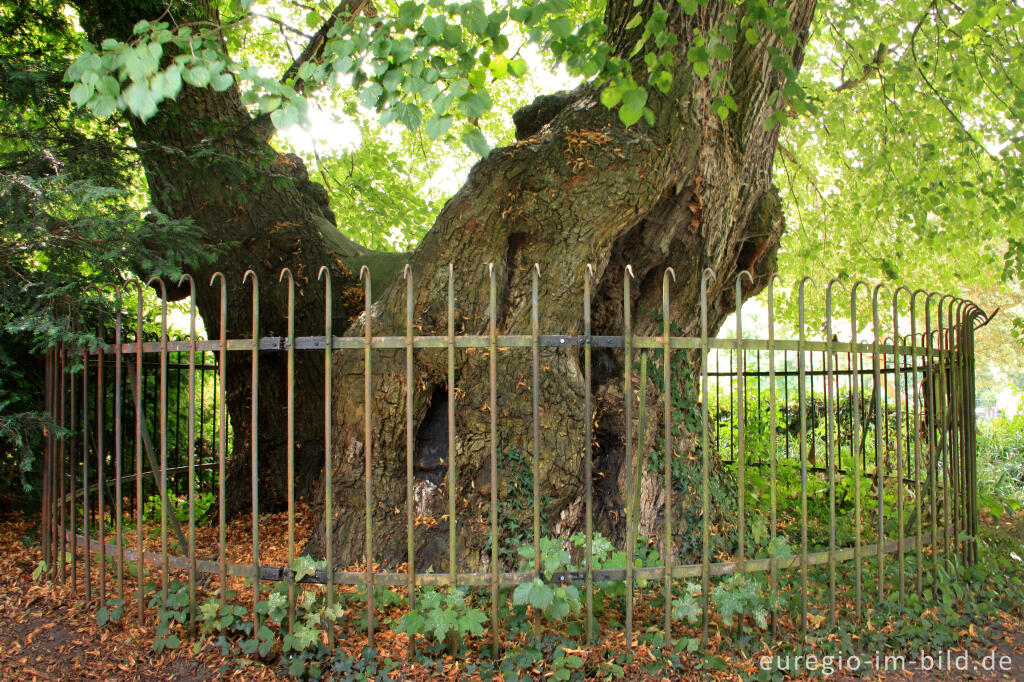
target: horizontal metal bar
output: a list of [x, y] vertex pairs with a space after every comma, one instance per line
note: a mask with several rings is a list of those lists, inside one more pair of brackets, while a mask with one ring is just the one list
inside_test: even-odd
[[[738, 347], [744, 350], [787, 351], [795, 352], [801, 349], [801, 342], [794, 340], [779, 340], [743, 339], [738, 343], [733, 339], [710, 339], [708, 343], [709, 348], [733, 351]], [[863, 353], [869, 355], [877, 350], [872, 343], [829, 343], [822, 341], [805, 341], [802, 347], [807, 352]], [[877, 346], [878, 354], [926, 357], [950, 357], [955, 351], [951, 350], [881, 344]], [[580, 335], [541, 335], [538, 342], [541, 347], [581, 347], [587, 344], [588, 337]], [[518, 348], [532, 348], [533, 341], [531, 335], [498, 335], [497, 342], [499, 349]], [[448, 336], [414, 336], [412, 342], [414, 349], [443, 349], [448, 347]], [[372, 349], [405, 349], [407, 341], [405, 336], [383, 336], [371, 338], [370, 345]], [[488, 349], [491, 340], [485, 335], [456, 336], [455, 348]], [[331, 346], [337, 350], [363, 350], [367, 342], [365, 337], [335, 337]], [[295, 350], [325, 350], [325, 336], [306, 336], [295, 338]], [[623, 336], [590, 336], [589, 341], [593, 348], [624, 348]], [[265, 351], [286, 351], [289, 346], [287, 337], [262, 337], [259, 341], [259, 349]], [[632, 348], [664, 349], [664, 337], [631, 337]], [[692, 337], [670, 337], [671, 349], [694, 349], [700, 347], [700, 339]], [[228, 339], [226, 343], [226, 351], [252, 351], [252, 339]], [[196, 351], [220, 351], [220, 342], [216, 340], [197, 341]], [[170, 352], [184, 352], [190, 349], [190, 341], [169, 341], [166, 348]], [[143, 342], [142, 353], [155, 353], [164, 350], [162, 342]], [[124, 342], [121, 354], [132, 355], [137, 352], [138, 344]], [[116, 352], [112, 345], [101, 351], [107, 355]]]
[[[505, 588], [533, 581], [537, 574], [532, 571], [499, 573], [499, 584]], [[272, 582], [289, 580], [292, 571], [285, 567], [260, 565], [259, 580]], [[403, 586], [408, 584], [408, 574], [396, 572], [373, 572], [374, 585]], [[334, 585], [366, 585], [368, 573], [337, 570], [334, 575]], [[542, 580], [552, 584], [567, 584], [583, 582], [586, 576], [585, 571], [559, 571]], [[460, 573], [455, 576], [458, 586], [489, 586], [491, 573]], [[424, 586], [446, 586], [451, 584], [451, 573], [417, 573], [417, 584]], [[701, 576], [702, 564], [672, 565], [671, 574], [672, 578], [693, 578]], [[666, 572], [662, 566], [633, 568], [633, 577], [638, 580], [661, 580]], [[593, 569], [592, 574], [596, 581], [619, 581], [625, 579], [625, 569]], [[743, 564], [743, 573], [764, 572], [770, 570], [772, 558], [746, 559]], [[730, 575], [737, 571], [738, 561], [710, 563], [710, 575], [715, 576]], [[231, 576], [253, 578], [253, 565], [228, 563], [227, 574]], [[221, 565], [217, 561], [197, 560], [197, 572], [214, 575], [219, 573]], [[800, 555], [774, 559], [777, 569], [800, 568]], [[807, 565], [822, 565], [828, 563], [830, 552], [825, 550], [807, 554]], [[326, 571], [319, 570], [297, 582], [311, 584], [327, 584]], [[173, 555], [169, 557], [169, 567], [177, 569], [188, 569], [188, 557]], [[834, 552], [835, 562], [846, 561], [854, 558], [854, 548], [845, 548]], [[162, 562], [162, 554], [155, 552], [144, 552], [144, 563], [157, 565]], [[884, 543], [883, 551], [890, 554], [900, 550], [900, 540], [891, 540]], [[879, 551], [877, 544], [861, 545], [861, 553], [869, 556]], [[66, 530], [64, 534], [69, 541], [73, 539], [85, 546], [85, 537]], [[903, 546], [905, 550], [915, 547], [917, 539], [915, 535], [904, 539]], [[127, 561], [137, 561], [138, 552], [126, 548], [123, 553]], [[89, 538], [89, 551], [99, 552], [100, 540]], [[932, 544], [932, 533], [922, 535], [922, 544]], [[106, 543], [106, 552], [115, 552], [118, 546]], [[936, 531], [935, 541], [944, 540], [944, 531]]]

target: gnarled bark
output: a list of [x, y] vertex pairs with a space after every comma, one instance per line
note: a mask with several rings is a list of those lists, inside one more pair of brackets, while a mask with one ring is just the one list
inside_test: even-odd
[[[689, 18], [674, 4], [669, 25], [682, 37], [671, 93], [650, 95], [657, 122], [625, 128], [588, 85], [574, 90], [545, 126], [524, 115], [528, 137], [494, 152], [472, 170], [465, 186], [448, 202], [410, 261], [416, 282], [414, 302], [416, 334], [446, 334], [447, 263], [454, 263], [457, 324], [467, 334], [486, 334], [488, 315], [487, 263], [494, 263], [499, 299], [498, 333], [529, 333], [531, 267], [540, 264], [540, 333], [581, 334], [583, 329], [583, 283], [586, 264], [594, 265], [593, 334], [621, 334], [623, 268], [631, 263], [637, 280], [632, 287], [636, 334], [658, 334], [658, 323], [639, 311], [660, 311], [663, 270], [672, 266], [678, 279], [672, 286], [670, 317], [684, 335], [699, 335], [699, 287], [702, 270], [711, 267], [718, 276], [707, 293], [712, 334], [733, 308], [733, 285], [739, 272], [750, 269], [755, 283], [743, 292], [749, 296], [763, 288], [775, 271], [775, 254], [783, 228], [781, 207], [770, 177], [778, 129], [763, 127], [782, 79], [770, 64], [768, 45], [784, 50], [775, 37], [765, 36], [757, 45], [739, 44], [731, 63], [718, 65], [729, 73], [740, 112], [722, 122], [709, 108], [714, 97], [707, 79], [694, 78], [684, 55], [696, 29], [706, 36], [726, 12], [738, 11], [732, 3], [712, 2]], [[563, 534], [581, 529], [585, 420], [610, 425], [622, 407], [622, 356], [613, 352], [595, 353], [592, 415], [584, 414], [584, 372], [580, 352], [549, 349], [542, 353], [540, 487], [547, 500], [545, 526]], [[455, 434], [460, 565], [479, 566], [487, 562], [489, 491], [488, 359], [486, 352], [459, 353], [456, 363], [458, 398]], [[372, 405], [375, 560], [392, 566], [406, 559], [404, 353], [375, 355]], [[333, 518], [330, 523], [335, 559], [341, 565], [361, 560], [364, 536], [362, 364], [351, 352], [339, 355], [334, 374]], [[530, 360], [521, 350], [499, 354], [498, 413], [499, 449], [531, 450]], [[622, 429], [605, 428], [595, 449], [596, 526], [621, 537]], [[418, 430], [431, 413], [434, 396], [445, 389], [445, 354], [420, 350], [415, 356], [414, 422]], [[368, 313], [375, 334], [403, 334], [406, 288], [396, 281]], [[417, 566], [446, 567], [447, 520], [416, 531]], [[606, 21], [626, 53], [639, 35], [625, 28], [633, 3], [609, 2]], [[798, 66], [815, 2], [791, 2], [791, 24], [799, 40], [789, 52]], [[656, 529], [663, 504], [649, 476], [641, 528]], [[326, 527], [322, 522], [307, 548], [315, 554], [323, 551]], [[684, 435], [672, 446], [678, 457], [693, 452], [692, 439]], [[502, 481], [502, 516], [510, 513], [508, 481]], [[421, 461], [431, 446], [422, 436], [416, 450]], [[366, 313], [346, 333], [362, 335]], [[677, 506], [700, 505], [691, 495]], [[697, 370], [700, 357], [690, 354], [690, 366]], [[437, 507], [446, 509], [444, 492]]]
[[[417, 334], [445, 334], [447, 265], [454, 264], [459, 333], [486, 333], [488, 316], [487, 263], [495, 263], [500, 333], [529, 332], [531, 267], [539, 263], [541, 333], [581, 334], [583, 327], [583, 278], [587, 264], [594, 265], [593, 334], [620, 334], [623, 267], [633, 264], [634, 332], [657, 335], [663, 271], [674, 267], [670, 317], [684, 335], [698, 335], [700, 272], [710, 266], [717, 276], [709, 291], [709, 322], [713, 332], [732, 309], [733, 281], [743, 269], [754, 274], [748, 297], [764, 287], [775, 270], [775, 253], [784, 226], [771, 175], [778, 130], [763, 124], [774, 111], [782, 77], [771, 65], [771, 49], [788, 52], [799, 67], [815, 0], [790, 2], [790, 22], [797, 38], [792, 48], [767, 33], [754, 45], [738, 40], [730, 61], [713, 65], [727, 74], [739, 110], [723, 122], [710, 110], [716, 95], [708, 79], [694, 77], [685, 55], [696, 31], [707, 36], [727, 12], [743, 11], [732, 3], [712, 0], [691, 17], [671, 3], [669, 25], [680, 37], [671, 92], [649, 95], [656, 123], [624, 127], [589, 85], [539, 102], [515, 119], [523, 138], [477, 164], [463, 188], [447, 204], [412, 257]], [[132, 122], [155, 205], [173, 217], [193, 217], [211, 245], [221, 249], [213, 263], [196, 268], [200, 312], [211, 333], [219, 327], [219, 298], [206, 284], [217, 269], [229, 279], [229, 336], [248, 336], [250, 294], [241, 277], [250, 266], [260, 275], [262, 335], [285, 334], [286, 288], [275, 281], [281, 267], [292, 267], [297, 285], [296, 329], [300, 335], [322, 333], [324, 297], [315, 272], [326, 263], [335, 279], [335, 326], [351, 335], [361, 335], [368, 318], [376, 335], [404, 333], [405, 291], [400, 279], [365, 313], [355, 280], [330, 244], [341, 241], [320, 187], [308, 181], [298, 160], [276, 154], [266, 141], [266, 127], [246, 113], [234, 88], [222, 93], [188, 87], [148, 123]], [[592, 414], [584, 414], [585, 378], [580, 350], [547, 349], [542, 353], [540, 481], [546, 528], [565, 535], [581, 528], [585, 423], [595, 422], [595, 526], [617, 540], [622, 536], [622, 355], [614, 351], [595, 351], [591, 381]], [[375, 560], [394, 565], [405, 560], [405, 419], [404, 352], [374, 355], [373, 413]], [[488, 354], [459, 351], [456, 363], [459, 551], [464, 567], [483, 564], [489, 494]], [[361, 353], [339, 352], [333, 367], [333, 517], [329, 522], [336, 560], [342, 565], [363, 559], [363, 393]], [[423, 481], [446, 488], [437, 454], [444, 451], [445, 354], [419, 350], [413, 406], [418, 472]], [[284, 504], [284, 354], [261, 354], [260, 419], [261, 510]], [[322, 356], [300, 352], [296, 372], [298, 494], [323, 501], [311, 492], [323, 460]], [[531, 456], [530, 355], [518, 349], [499, 356], [499, 448]], [[249, 357], [229, 353], [228, 403], [235, 434], [229, 489], [231, 510], [248, 508], [249, 429]], [[136, 2], [126, 5], [77, 0], [92, 39], [128, 36], [136, 20], [162, 16], [165, 3]], [[628, 29], [635, 11], [649, 16], [657, 3], [608, 0], [605, 19], [620, 54], [629, 54], [644, 24]], [[447, 521], [416, 533], [417, 563], [441, 568], [446, 564]], [[644, 478], [641, 530], [653, 534], [663, 522], [658, 476]], [[184, 19], [217, 19], [209, 3], [171, 3]], [[651, 383], [651, 418], [644, 443], [659, 442], [661, 401]], [[502, 515], [515, 519], [514, 484], [507, 469], [501, 482]], [[694, 454], [694, 437], [683, 430], [673, 445], [674, 457]], [[421, 505], [445, 508], [445, 499], [420, 482]], [[307, 549], [322, 553], [326, 537], [322, 520]], [[683, 494], [675, 505], [680, 518], [700, 500]], [[688, 355], [690, 371], [698, 370], [699, 356]]]

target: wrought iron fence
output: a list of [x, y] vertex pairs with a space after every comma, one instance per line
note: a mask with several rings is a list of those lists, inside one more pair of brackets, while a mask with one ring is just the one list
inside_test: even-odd
[[[667, 322], [661, 336], [633, 335], [628, 276], [624, 277], [624, 330], [620, 336], [591, 336], [587, 269], [584, 335], [539, 335], [535, 272], [531, 334], [498, 334], [493, 274], [488, 335], [455, 335], [453, 290], [450, 286], [448, 335], [415, 335], [409, 286], [407, 329], [354, 337], [322, 336], [200, 339], [170, 340], [165, 330], [156, 340], [126, 339], [120, 314], [99, 351], [56, 349], [47, 355], [46, 403], [60, 429], [47, 439], [44, 461], [43, 551], [51, 578], [83, 586], [86, 600], [134, 599], [138, 620], [146, 620], [146, 574], [157, 580], [164, 597], [174, 576], [187, 577], [190, 617], [195, 620], [199, 586], [223, 596], [234, 578], [253, 578], [253, 620], [263, 581], [286, 581], [290, 610], [302, 589], [325, 589], [329, 607], [339, 585], [364, 585], [369, 640], [373, 641], [376, 588], [405, 585], [411, 607], [418, 587], [447, 585], [490, 589], [490, 636], [495, 652], [499, 646], [501, 589], [527, 583], [584, 584], [586, 638], [592, 635], [595, 590], [613, 582], [624, 587], [621, 603], [626, 641], [632, 641], [634, 603], [643, 582], [661, 583], [662, 627], [668, 642], [681, 625], [673, 611], [681, 592], [692, 591], [705, 644], [712, 615], [712, 576], [766, 574], [773, 589], [786, 578], [800, 602], [792, 621], [806, 634], [810, 609], [822, 607], [834, 624], [842, 602], [854, 618], [863, 611], [870, 567], [878, 601], [936, 588], [944, 561], [974, 561], [977, 529], [973, 331], [987, 315], [970, 301], [901, 287], [891, 294], [882, 284], [871, 292], [870, 339], [861, 341], [856, 282], [842, 317], [834, 315], [833, 300], [842, 285], [835, 279], [826, 286], [822, 338], [810, 340], [804, 317], [806, 279], [799, 284], [799, 319], [795, 339], [777, 339], [772, 280], [767, 291], [768, 318], [765, 339], [744, 334], [739, 277], [733, 338], [708, 338], [706, 287], [713, 273], [701, 277], [701, 336], [673, 336]], [[323, 352], [329, 382], [331, 364], [362, 355], [368, 403], [374, 352], [403, 350], [406, 358], [405, 399], [410, 416], [415, 387], [414, 352], [440, 348], [448, 351], [447, 493], [450, 559], [447, 572], [418, 571], [414, 560], [413, 437], [406, 438], [408, 560], [404, 571], [376, 568], [372, 540], [373, 479], [365, 476], [367, 550], [361, 570], [344, 570], [333, 564], [329, 531], [324, 568], [296, 574], [295, 499], [288, 495], [286, 561], [271, 565], [261, 553], [259, 495], [252, 485], [251, 563], [229, 562], [225, 515], [218, 515], [216, 548], [197, 546], [197, 504], [223, 503], [229, 430], [224, 401], [226, 353], [249, 353], [256, 378], [262, 350], [286, 353], [288, 385], [288, 471], [294, 471], [293, 362], [295, 352]], [[586, 530], [581, 539], [581, 566], [548, 572], [541, 565], [540, 501], [533, 476], [533, 526], [524, 567], [502, 565], [499, 552], [496, 368], [501, 353], [529, 351], [532, 357], [533, 441], [518, 444], [538, 471], [541, 348], [577, 349], [583, 356]], [[485, 349], [490, 359], [490, 561], [487, 572], [461, 572], [456, 558], [455, 350]], [[598, 566], [594, 559], [590, 364], [593, 348], [621, 350], [623, 360], [626, 533], [621, 566]], [[674, 358], [699, 355], [699, 386], [691, 387], [699, 448], [693, 451], [694, 488], [684, 489], [675, 457], [663, 457], [663, 524], [658, 556], [637, 557], [640, 477], [653, 466], [638, 437], [651, 415], [643, 386], [658, 373], [647, 366], [660, 363], [665, 453], [679, 449], [672, 416], [679, 412], [670, 377]], [[700, 533], [683, 538], [700, 561], [681, 562], [670, 507], [683, 494], [700, 495]], [[717, 457], [736, 485], [735, 507], [715, 510], [708, 479]], [[326, 404], [325, 519], [331, 519], [330, 408]], [[146, 530], [156, 528], [159, 516], [160, 551], [146, 551]], [[258, 481], [259, 429], [252, 439], [252, 481]], [[709, 519], [734, 515], [735, 528], [724, 534]], [[895, 587], [887, 583], [886, 565], [895, 560]], [[368, 445], [374, 414], [366, 408], [364, 418]], [[80, 357], [87, 371], [71, 373], [72, 356]], [[892, 312], [883, 316], [879, 297], [886, 291]], [[365, 472], [370, 473], [373, 447], [365, 447]], [[666, 272], [664, 302], [667, 321], [670, 289]], [[258, 289], [254, 288], [253, 311], [258, 314]], [[324, 626], [333, 645], [334, 624]]]

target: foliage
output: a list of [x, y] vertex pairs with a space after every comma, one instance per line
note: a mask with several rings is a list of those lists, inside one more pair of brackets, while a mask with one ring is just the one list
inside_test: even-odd
[[1024, 415], [1019, 414], [1013, 417], [999, 417], [979, 423], [979, 431], [977, 442], [979, 499], [981, 504], [995, 517], [999, 518], [1008, 511], [1016, 511], [1024, 501]]
[[427, 588], [422, 590], [416, 601], [416, 608], [406, 612], [398, 622], [397, 631], [411, 635], [422, 634], [432, 637], [438, 642], [444, 642], [446, 637], [452, 636], [458, 641], [464, 641], [467, 635], [483, 635], [483, 624], [488, 618], [480, 608], [475, 608], [467, 602], [467, 590], [454, 588], [442, 590]]
[[[836, 2], [820, 3], [800, 79], [821, 114], [797, 117], [782, 131], [775, 178], [784, 199], [790, 229], [784, 243], [779, 267], [790, 283], [809, 273], [821, 285], [837, 274], [849, 281], [859, 278], [969, 295], [988, 309], [1019, 300], [1024, 226], [1019, 208], [1024, 179], [1021, 163], [1024, 92], [1019, 28], [1024, 10], [1012, 1], [988, 0], [963, 4], [911, 0], [885, 4]], [[787, 299], [786, 316], [795, 320], [795, 293]]]
[[[599, 13], [577, 9], [567, 0], [546, 0], [528, 5], [491, 9], [481, 0], [452, 4], [407, 0], [376, 17], [346, 16], [337, 21], [319, 8], [310, 8], [302, 19], [308, 27], [327, 26], [327, 40], [319, 60], [300, 63], [284, 82], [264, 76], [256, 64], [222, 49], [253, 23], [252, 2], [235, 2], [223, 13], [223, 25], [212, 27], [199, 22], [174, 25], [165, 21], [140, 21], [124, 39], [108, 38], [99, 46], [89, 46], [68, 70], [72, 101], [104, 118], [121, 108], [145, 120], [155, 115], [162, 101], [176, 98], [184, 84], [223, 91], [240, 81], [246, 85], [243, 100], [282, 128], [303, 120], [309, 107], [303, 92], [349, 78], [356, 98], [364, 108], [377, 110], [382, 125], [398, 121], [411, 130], [423, 129], [430, 139], [457, 137], [477, 154], [486, 155], [490, 146], [475, 122], [493, 107], [492, 83], [521, 77], [529, 70], [526, 60], [511, 49], [510, 36], [525, 39], [564, 64], [570, 73], [607, 85], [600, 99], [607, 108], [619, 107], [619, 118], [628, 126], [643, 118], [653, 125], [654, 113], [647, 103], [651, 92], [670, 93], [675, 79], [677, 46], [688, 45], [685, 57], [697, 77], [708, 79], [717, 96], [712, 107], [723, 119], [737, 109], [727, 71], [716, 67], [744, 43], [757, 43], [767, 33], [791, 47], [798, 39], [789, 26], [787, 10], [765, 0], [748, 0], [745, 13], [729, 13], [708, 35], [680, 36], [668, 26], [669, 12], [660, 7], [646, 16], [638, 10], [625, 26], [637, 39], [630, 54], [621, 54], [605, 39], [608, 29]], [[795, 79], [796, 69], [784, 51], [774, 49], [773, 64], [787, 83], [781, 96], [800, 111], [808, 111], [808, 103]], [[686, 14], [694, 15], [708, 0], [688, 0], [682, 4]], [[767, 130], [783, 119], [773, 117], [764, 123]]]
[[[37, 0], [0, 11], [0, 194], [0, 356], [6, 369], [0, 376], [0, 466], [3, 472], [3, 497], [38, 494], [37, 461], [43, 429], [55, 430], [42, 411], [43, 362], [39, 353], [64, 342], [74, 349], [97, 346], [94, 330], [101, 315], [111, 320], [113, 296], [92, 291], [93, 284], [104, 287], [136, 270], [177, 277], [182, 263], [194, 262], [202, 256], [190, 222], [173, 220], [153, 210], [142, 213], [124, 125], [100, 126], [67, 103], [67, 88], [60, 79], [78, 39], [59, 3]], [[72, 354], [72, 369], [79, 360]]]

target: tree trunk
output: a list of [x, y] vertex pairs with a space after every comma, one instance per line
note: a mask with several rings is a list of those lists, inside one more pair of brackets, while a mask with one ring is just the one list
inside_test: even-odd
[[[412, 256], [416, 334], [446, 334], [447, 264], [455, 265], [458, 333], [484, 334], [488, 326], [488, 263], [495, 263], [499, 333], [529, 333], [531, 268], [539, 263], [541, 333], [580, 334], [583, 329], [583, 279], [587, 263], [594, 266], [593, 334], [621, 334], [623, 268], [633, 265], [634, 333], [658, 335], [663, 271], [673, 267], [670, 318], [683, 335], [698, 335], [700, 273], [709, 266], [717, 275], [708, 292], [708, 319], [713, 334], [733, 307], [733, 282], [744, 269], [754, 274], [745, 296], [761, 291], [775, 271], [775, 255], [783, 228], [781, 207], [771, 180], [778, 128], [763, 125], [778, 106], [782, 77], [772, 65], [772, 50], [788, 54], [799, 68], [815, 1], [796, 0], [788, 5], [793, 47], [766, 31], [755, 45], [736, 40], [732, 58], [712, 65], [726, 75], [739, 110], [723, 122], [711, 109], [720, 87], [694, 75], [685, 55], [697, 30], [706, 37], [736, 5], [713, 0], [690, 17], [672, 3], [668, 24], [680, 37], [672, 86], [667, 96], [650, 89], [655, 122], [625, 128], [588, 85], [558, 98], [543, 98], [517, 116], [523, 139], [479, 162]], [[263, 120], [253, 123], [234, 88], [222, 93], [187, 87], [151, 121], [131, 121], [155, 205], [173, 217], [194, 219], [217, 254], [213, 262], [195, 269], [200, 313], [212, 335], [220, 324], [218, 291], [207, 286], [213, 271], [222, 271], [228, 280], [230, 338], [250, 335], [250, 291], [241, 276], [251, 266], [261, 281], [261, 335], [285, 335], [286, 286], [276, 283], [280, 267], [291, 266], [296, 278], [296, 333], [322, 334], [324, 295], [315, 273], [325, 263], [334, 277], [336, 331], [362, 312], [362, 298], [353, 275], [326, 241], [342, 242], [321, 187], [309, 182], [299, 160], [276, 154], [265, 140]], [[584, 414], [585, 376], [580, 349], [542, 351], [540, 481], [545, 531], [565, 535], [581, 529], [585, 423], [595, 423], [595, 519], [597, 528], [620, 542], [623, 531], [623, 358], [620, 350], [594, 351], [591, 414]], [[405, 490], [404, 352], [374, 353], [373, 404], [375, 560], [394, 566], [406, 559]], [[459, 554], [464, 567], [484, 565], [489, 501], [488, 353], [459, 351], [456, 362]], [[361, 561], [364, 544], [362, 354], [338, 352], [333, 374], [333, 546], [338, 565]], [[416, 533], [417, 565], [446, 566], [447, 533], [443, 477], [436, 452], [446, 452], [445, 353], [419, 350], [415, 362], [414, 420], [420, 513], [433, 513], [441, 523]], [[499, 446], [503, 463], [500, 485], [506, 544], [529, 513], [516, 499], [517, 459], [532, 457], [529, 353], [506, 349], [498, 357]], [[323, 365], [319, 353], [296, 354], [297, 491], [320, 505], [321, 521], [307, 548], [313, 555], [323, 552]], [[284, 504], [284, 352], [261, 353], [259, 436], [262, 511]], [[249, 508], [249, 354], [230, 353], [228, 368], [228, 407], [235, 432], [228, 485], [230, 510]], [[111, 3], [77, 0], [90, 38], [128, 37], [136, 20], [161, 16], [166, 3]], [[657, 3], [610, 0], [605, 13], [612, 42], [621, 54], [629, 54], [645, 23], [630, 29], [635, 12], [649, 17]], [[379, 274], [373, 278], [382, 296], [369, 312], [375, 335], [404, 333], [405, 291], [401, 277], [387, 289]], [[644, 475], [641, 531], [653, 535], [665, 521], [658, 473]], [[700, 505], [684, 474], [676, 484], [675, 529], [685, 534]], [[658, 449], [663, 426], [659, 390], [653, 381], [646, 387], [651, 416], [642, 450]], [[683, 429], [674, 432], [673, 457], [695, 458], [697, 437]], [[178, 19], [217, 19], [206, 3], [174, 4], [190, 13]], [[683, 362], [692, 376], [699, 368], [699, 355], [688, 353]], [[345, 333], [362, 335], [364, 315]], [[724, 487], [728, 476], [714, 468]]]
[[[636, 279], [632, 287], [635, 334], [658, 334], [664, 268], [674, 267], [670, 314], [683, 336], [700, 335], [699, 287], [702, 270], [712, 268], [717, 276], [708, 291], [708, 318], [712, 335], [734, 307], [734, 283], [738, 273], [749, 269], [755, 282], [743, 291], [747, 297], [764, 288], [776, 270], [775, 255], [783, 228], [782, 211], [771, 178], [778, 127], [764, 128], [782, 79], [770, 63], [769, 46], [789, 53], [799, 68], [815, 0], [799, 0], [788, 5], [796, 47], [784, 48], [777, 37], [767, 33], [755, 46], [740, 40], [730, 62], [714, 65], [728, 73], [739, 112], [723, 121], [710, 109], [715, 95], [708, 80], [693, 76], [685, 55], [696, 29], [706, 36], [727, 11], [741, 11], [729, 2], [712, 2], [689, 18], [673, 3], [669, 25], [680, 37], [672, 92], [650, 94], [657, 124], [626, 127], [598, 101], [598, 92], [584, 85], [573, 92], [545, 125], [539, 120], [516, 145], [496, 150], [475, 166], [463, 188], [448, 203], [412, 257], [416, 335], [446, 334], [447, 263], [454, 264], [457, 329], [464, 334], [488, 333], [488, 263], [493, 263], [498, 285], [498, 333], [529, 334], [531, 267], [540, 264], [540, 333], [575, 335], [583, 332], [583, 283], [586, 264], [594, 265], [593, 335], [622, 334], [622, 270], [631, 263]], [[584, 414], [585, 374], [579, 349], [542, 351], [540, 479], [545, 529], [563, 536], [582, 529], [585, 420], [595, 424], [595, 527], [622, 541], [622, 351], [595, 352], [591, 382], [592, 414]], [[406, 561], [406, 436], [404, 351], [374, 354], [372, 416], [375, 561], [396, 565]], [[489, 495], [489, 369], [487, 352], [458, 352], [455, 369], [458, 393], [455, 428], [460, 568], [487, 565]], [[334, 366], [333, 491], [332, 548], [338, 566], [364, 559], [363, 402], [361, 355], [340, 352]], [[418, 514], [433, 515], [440, 523], [416, 531], [416, 565], [447, 567], [446, 485], [432, 453], [446, 451], [447, 433], [435, 426], [446, 389], [446, 353], [424, 350], [416, 353], [413, 409], [416, 447]], [[498, 449], [504, 453], [499, 488], [505, 528], [531, 527], [517, 510], [512, 452], [532, 457], [529, 353], [507, 349], [498, 355]], [[407, 291], [399, 277], [370, 311], [374, 335], [404, 334]], [[632, 49], [641, 29], [626, 29], [634, 3], [612, 0], [605, 19], [623, 53]], [[645, 476], [642, 529], [654, 533], [664, 520], [656, 473]], [[679, 533], [693, 532], [683, 521], [696, 516], [701, 500], [679, 480], [675, 506]], [[694, 456], [696, 438], [682, 430], [673, 442], [673, 457]], [[657, 448], [661, 400], [650, 385], [653, 418], [647, 441]], [[321, 555], [326, 538], [322, 518], [306, 550]], [[362, 336], [366, 317], [361, 317], [346, 334]], [[688, 354], [690, 372], [699, 371], [699, 354]], [[652, 12], [654, 3], [644, 3], [640, 13]]]
[[[242, 105], [237, 87], [221, 92], [184, 86], [176, 101], [165, 101], [156, 116], [145, 123], [129, 117], [154, 206], [172, 218], [194, 220], [213, 256], [211, 261], [185, 270], [195, 278], [198, 309], [210, 337], [216, 339], [221, 325], [219, 284], [210, 286], [212, 274], [221, 271], [227, 284], [227, 338], [248, 338], [252, 328], [252, 284], [242, 282], [246, 269], [253, 269], [259, 281], [260, 301], [259, 333], [263, 336], [287, 335], [287, 285], [278, 281], [282, 267], [290, 267], [295, 279], [295, 329], [298, 336], [323, 334], [325, 310], [324, 284], [317, 281], [320, 266], [328, 266], [333, 280], [335, 329], [344, 330], [363, 306], [358, 283], [350, 270], [371, 253], [347, 241], [337, 230], [324, 188], [309, 181], [304, 165], [297, 156], [277, 154], [267, 142], [261, 120], [253, 119]], [[260, 352], [258, 434], [260, 511], [279, 511], [287, 505], [285, 351]], [[299, 352], [295, 356], [296, 494], [300, 500], [308, 496], [323, 467], [324, 369], [320, 354]], [[233, 432], [226, 485], [228, 516], [250, 510], [251, 416], [251, 365], [249, 353], [229, 352], [227, 356], [227, 407]], [[169, 10], [177, 21], [218, 19], [209, 3], [176, 3], [170, 11], [164, 2], [122, 4], [79, 0], [82, 22], [94, 44], [108, 37], [128, 39], [137, 20], [155, 20]], [[188, 288], [167, 282], [170, 300], [188, 297]], [[148, 278], [147, 265], [139, 264], [139, 277]]]

